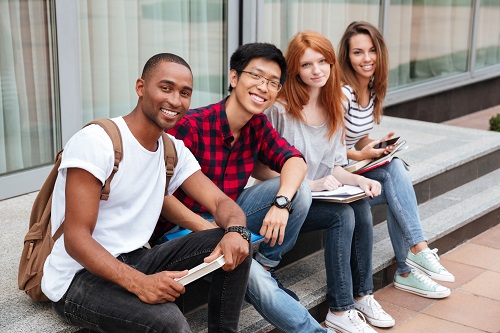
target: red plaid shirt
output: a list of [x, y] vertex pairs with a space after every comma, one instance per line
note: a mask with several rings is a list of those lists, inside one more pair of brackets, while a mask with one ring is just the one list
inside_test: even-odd
[[[187, 113], [169, 133], [182, 140], [186, 146], [191, 151], [198, 161], [201, 167], [201, 171], [209, 178], [227, 195], [235, 201], [240, 195], [247, 183], [257, 160], [268, 166], [279, 173], [286, 160], [292, 157], [305, 157], [278, 134], [264, 114], [254, 115], [242, 129], [238, 140], [231, 148], [231, 143], [234, 139], [230, 130], [225, 108], [226, 98], [218, 103], [201, 108], [189, 110]], [[175, 194], [177, 198], [196, 213], [206, 212], [206, 209], [187, 196], [180, 188]]]

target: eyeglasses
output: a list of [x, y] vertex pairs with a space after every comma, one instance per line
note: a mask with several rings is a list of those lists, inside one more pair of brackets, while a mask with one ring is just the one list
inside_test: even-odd
[[278, 92], [282, 89], [282, 84], [277, 81], [270, 80], [263, 76], [259, 74], [252, 72], [241, 70], [237, 70], [237, 72], [245, 73], [249, 75], [254, 81], [259, 81], [261, 85], [262, 84], [264, 84], [267, 80], [269, 89], [273, 91]]

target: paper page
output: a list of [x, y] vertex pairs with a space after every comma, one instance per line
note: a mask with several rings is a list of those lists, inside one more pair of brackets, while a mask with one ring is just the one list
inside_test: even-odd
[[360, 187], [351, 185], [344, 185], [333, 191], [313, 191], [312, 193], [312, 197], [337, 196], [349, 196], [359, 194], [364, 192]]

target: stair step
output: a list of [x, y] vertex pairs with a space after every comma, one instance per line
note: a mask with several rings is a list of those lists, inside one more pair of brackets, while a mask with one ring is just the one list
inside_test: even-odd
[[[422, 226], [431, 243], [463, 227], [473, 223], [482, 216], [495, 211], [500, 213], [500, 168], [477, 179], [419, 205]], [[296, 292], [304, 306], [309, 309], [316, 307], [326, 301], [326, 276], [323, 249], [296, 261], [277, 271], [278, 276], [284, 285]], [[385, 221], [374, 226], [374, 243], [373, 266], [374, 273], [381, 271], [394, 263], [394, 256]], [[254, 308], [246, 304], [242, 312], [240, 323], [240, 333], [262, 333], [271, 331], [275, 328], [261, 317]], [[194, 332], [206, 332], [204, 325], [206, 314], [206, 307], [201, 307], [192, 313], [188, 314]], [[444, 254], [441, 250], [438, 254]]]
[[[496, 132], [480, 130], [392, 117], [385, 116], [381, 125], [375, 126], [371, 138], [381, 138], [392, 130], [397, 129], [395, 136], [400, 136], [408, 142], [409, 147], [398, 155], [410, 164], [410, 177], [413, 183], [418, 203], [421, 204], [429, 200], [488, 173], [500, 168], [500, 133]], [[378, 206], [373, 209], [374, 224], [380, 223], [386, 219], [385, 207]]]
[[[500, 164], [500, 133], [488, 131], [470, 129], [385, 116], [381, 125], [375, 127], [372, 138], [381, 138], [391, 130], [397, 129], [396, 135], [403, 137], [410, 145], [401, 155], [411, 166], [410, 175], [416, 191], [423, 227], [429, 238], [443, 253], [456, 243], [443, 241], [452, 233], [456, 236], [454, 241], [463, 241], [473, 236], [492, 223], [498, 223], [500, 214], [498, 181]], [[0, 201], [0, 225], [4, 226], [0, 241], [3, 246], [3, 254], [0, 258], [0, 267], [4, 268], [0, 274], [0, 330], [8, 332], [78, 332], [79, 328], [69, 326], [56, 315], [49, 304], [34, 304], [17, 289], [17, 269], [22, 248], [22, 240], [27, 230], [30, 211], [36, 192], [14, 198]], [[325, 305], [326, 277], [324, 269], [322, 246], [322, 231], [301, 236], [297, 245], [283, 260], [284, 267], [276, 272], [280, 279], [298, 293], [302, 303], [313, 312]], [[374, 222], [378, 223], [375, 227], [374, 272], [387, 272], [393, 264], [392, 248], [388, 238], [383, 208], [374, 211]], [[241, 328], [243, 333], [268, 332], [274, 329], [250, 306], [246, 305], [242, 311]], [[194, 332], [206, 332], [206, 304], [187, 313]], [[464, 234], [461, 230], [472, 224], [476, 230]], [[192, 305], [183, 308], [188, 310]]]

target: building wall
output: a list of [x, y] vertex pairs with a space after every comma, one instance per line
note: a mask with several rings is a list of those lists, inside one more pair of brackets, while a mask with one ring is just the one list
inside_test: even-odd
[[0, 3], [0, 199], [38, 190], [52, 165], [55, 154], [80, 127], [93, 118], [121, 116], [128, 113], [136, 104], [134, 84], [146, 60], [155, 53], [171, 52], [182, 56], [192, 67], [195, 83], [192, 107], [204, 105], [220, 100], [227, 92], [228, 58], [240, 44], [258, 41], [274, 43], [285, 52], [288, 41], [296, 32], [308, 29], [322, 32], [336, 46], [346, 26], [353, 20], [367, 20], [382, 31], [389, 47], [390, 67], [389, 91], [385, 102], [387, 115], [438, 122], [481, 109], [498, 103], [500, 71], [500, 2], [496, 0], [300, 0], [208, 0], [9, 0]]
[[438, 123], [459, 117], [494, 106], [500, 105], [500, 76], [492, 79], [469, 84], [449, 90], [408, 101], [385, 107], [383, 114], [401, 118], [412, 119]]

